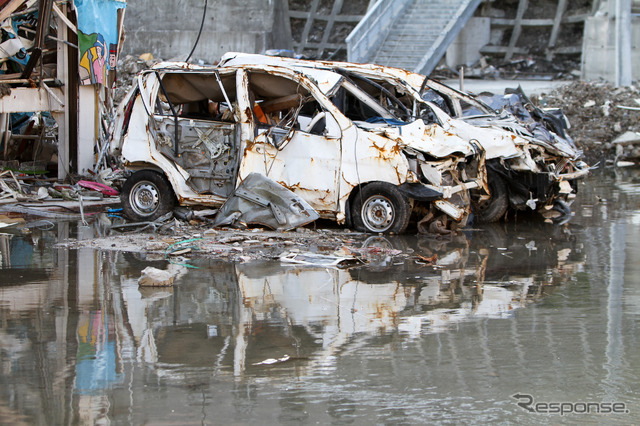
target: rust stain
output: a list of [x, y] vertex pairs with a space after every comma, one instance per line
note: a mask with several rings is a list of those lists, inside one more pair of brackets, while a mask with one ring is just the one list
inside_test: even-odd
[[[246, 117], [250, 117], [252, 116], [252, 112], [250, 108], [248, 107], [246, 108], [245, 109], [245, 115]], [[245, 121], [248, 122], [248, 121], [249, 120]]]
[[245, 143], [246, 147], [245, 148], [245, 153], [248, 151], [252, 150], [256, 143], [254, 138], [254, 140], [247, 140]]

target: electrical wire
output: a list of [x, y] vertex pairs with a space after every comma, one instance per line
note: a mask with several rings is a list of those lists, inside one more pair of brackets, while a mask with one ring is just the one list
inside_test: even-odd
[[193, 47], [187, 58], [186, 58], [185, 62], [189, 61], [197, 46], [202, 32], [205, 20], [208, 1], [209, 0], [205, 0], [201, 23], [199, 31]]

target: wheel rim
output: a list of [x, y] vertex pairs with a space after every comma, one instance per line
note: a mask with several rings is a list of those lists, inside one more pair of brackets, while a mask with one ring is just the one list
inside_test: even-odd
[[159, 203], [159, 192], [157, 187], [149, 181], [143, 181], [137, 183], [132, 189], [129, 196], [129, 200], [132, 208], [136, 214], [143, 216], [148, 216], [153, 214], [157, 210]]
[[367, 199], [362, 208], [361, 216], [362, 216], [364, 224], [368, 229], [374, 232], [385, 232], [392, 227], [395, 217], [395, 211], [392, 202], [387, 198], [379, 195], [375, 195]]

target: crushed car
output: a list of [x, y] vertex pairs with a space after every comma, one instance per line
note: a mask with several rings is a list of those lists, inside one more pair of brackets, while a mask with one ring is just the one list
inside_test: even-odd
[[310, 61], [234, 52], [230, 52], [222, 56], [220, 66], [247, 64], [267, 64], [333, 70], [344, 75], [365, 91], [380, 100], [400, 121], [411, 122], [417, 119], [425, 121], [439, 121], [447, 131], [465, 139], [474, 138], [486, 152], [489, 196], [479, 191], [471, 191], [475, 217], [480, 222], [493, 222], [502, 218], [509, 208], [520, 210], [529, 208], [546, 214], [552, 207], [568, 218], [570, 200], [577, 194], [577, 181], [588, 173], [591, 168], [581, 159], [582, 153], [575, 145], [567, 132], [568, 121], [560, 110], [543, 110], [534, 106], [520, 89], [504, 97], [496, 96], [492, 102], [502, 102], [498, 110], [474, 96], [457, 90], [422, 75], [397, 68], [367, 64], [327, 61]]
[[[218, 68], [181, 63], [162, 63], [139, 74], [136, 83], [120, 105], [111, 142], [111, 154], [129, 175], [122, 188], [121, 195], [124, 213], [131, 219], [148, 221], [165, 214], [177, 205], [219, 207], [234, 196], [251, 174], [258, 173], [289, 190], [323, 218], [334, 220], [363, 232], [398, 233], [405, 231], [412, 216], [426, 227], [435, 220], [447, 227], [464, 226], [470, 210], [469, 190], [486, 188], [484, 153], [480, 147], [446, 131], [436, 123], [415, 122], [412, 126], [399, 126], [388, 110], [340, 74], [324, 70], [303, 73], [289, 67], [254, 65]], [[301, 204], [296, 200], [290, 200], [289, 209]], [[256, 201], [263, 210], [266, 202]], [[251, 193], [251, 185], [242, 187]], [[337, 97], [342, 107], [336, 107]]]

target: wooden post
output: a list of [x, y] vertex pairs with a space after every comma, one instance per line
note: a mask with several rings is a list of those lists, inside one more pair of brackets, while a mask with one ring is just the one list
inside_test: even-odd
[[[58, 180], [64, 180], [67, 176], [69, 169], [69, 112], [68, 108], [69, 104], [69, 70], [68, 66], [69, 48], [65, 42], [68, 40], [67, 33], [67, 27], [58, 21], [57, 26], [57, 43], [57, 77], [63, 84], [62, 89], [63, 93], [64, 111], [59, 113], [54, 113], [54, 117], [58, 125]], [[61, 12], [66, 15], [67, 8], [67, 4], [60, 4]]]
[[80, 85], [78, 93], [78, 106], [81, 116], [78, 122], [77, 170], [78, 174], [82, 175], [86, 175], [89, 170], [92, 170], [95, 162], [94, 155], [94, 148], [96, 144], [98, 131], [97, 131], [99, 112], [97, 91], [99, 90], [99, 85]]

